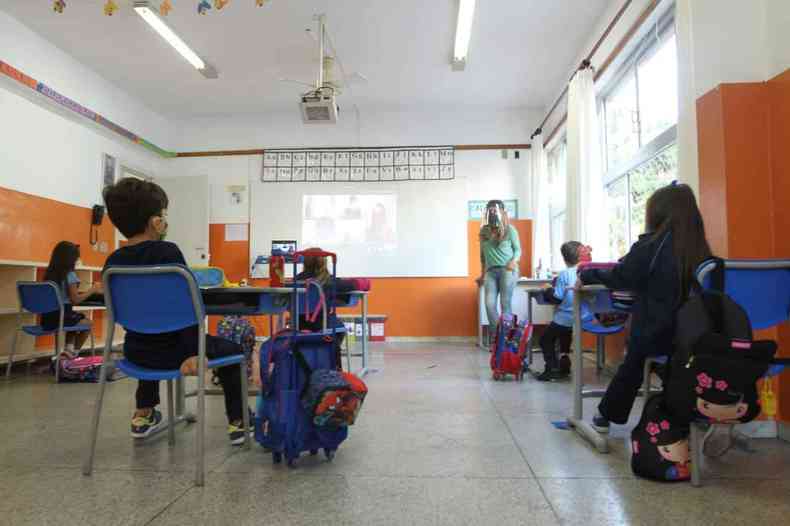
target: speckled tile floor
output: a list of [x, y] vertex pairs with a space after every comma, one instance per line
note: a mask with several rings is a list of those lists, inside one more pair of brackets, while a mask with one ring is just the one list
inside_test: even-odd
[[[95, 385], [54, 385], [47, 376], [26, 376], [23, 366], [9, 383], [0, 380], [0, 525], [228, 524], [331, 525], [392, 525], [661, 524], [786, 524], [790, 518], [790, 444], [773, 440], [756, 440], [757, 454], [734, 452], [706, 464], [706, 486], [695, 490], [687, 484], [663, 485], [634, 478], [628, 465], [628, 426], [613, 426], [610, 440], [612, 453], [601, 456], [572, 432], [555, 429], [550, 422], [564, 419], [571, 406], [570, 383], [541, 384], [528, 377], [523, 383], [491, 381], [486, 354], [466, 345], [398, 343], [374, 345], [373, 366], [379, 370], [367, 376], [370, 393], [361, 418], [331, 464], [319, 457], [304, 457], [295, 471], [277, 464], [255, 444], [250, 452], [228, 446], [221, 397], [210, 397], [207, 404], [206, 485], [202, 489], [193, 485], [194, 429], [180, 425], [175, 448], [169, 448], [164, 436], [134, 444], [127, 431], [133, 404], [134, 382], [124, 380], [109, 385], [93, 477], [82, 477], [80, 467], [95, 391]], [[584, 407], [589, 415], [596, 403], [588, 399]], [[590, 383], [599, 381], [590, 373]]]

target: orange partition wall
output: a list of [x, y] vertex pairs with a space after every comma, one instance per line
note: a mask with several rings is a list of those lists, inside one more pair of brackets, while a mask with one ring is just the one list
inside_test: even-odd
[[[790, 258], [790, 242], [786, 233], [790, 227], [790, 184], [788, 177], [790, 122], [790, 74], [786, 74], [767, 83], [724, 84], [703, 96], [697, 101], [700, 180], [700, 204], [712, 248], [717, 255], [730, 258]], [[773, 380], [779, 391], [779, 417], [785, 421], [790, 420], [790, 382]], [[779, 339], [781, 355], [788, 355], [788, 328], [786, 323], [782, 327], [759, 332], [758, 337]]]
[[[108, 254], [103, 254], [92, 250], [89, 241], [91, 210], [89, 209], [0, 187], [0, 259], [28, 261], [48, 262], [53, 248], [57, 242], [65, 240], [80, 244], [83, 263], [88, 266], [102, 266]], [[98, 231], [98, 239], [107, 243], [110, 250], [114, 247], [114, 229], [106, 216]]]
[[[372, 292], [369, 298], [369, 313], [374, 314], [384, 314], [388, 316], [386, 332], [388, 336], [430, 337], [435, 336], [475, 336], [477, 332], [477, 286], [474, 280], [480, 275], [479, 241], [478, 237], [480, 221], [469, 221], [467, 225], [469, 277], [437, 278], [376, 278], [372, 280]], [[210, 229], [211, 265], [223, 267], [230, 280], [237, 280], [248, 276], [249, 242], [225, 242], [224, 237], [224, 225], [214, 224]], [[527, 275], [531, 268], [532, 225], [530, 220], [512, 220], [519, 233], [522, 249], [520, 264], [522, 274]], [[260, 334], [267, 334], [268, 328], [261, 322], [256, 322], [256, 328]], [[341, 277], [343, 268], [340, 260], [338, 268]], [[348, 313], [358, 312], [358, 309], [349, 309]]]

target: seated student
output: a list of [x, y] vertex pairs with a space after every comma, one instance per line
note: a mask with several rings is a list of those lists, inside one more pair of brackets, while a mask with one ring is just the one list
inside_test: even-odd
[[[61, 287], [61, 296], [64, 304], [63, 321], [63, 327], [70, 327], [78, 324], [85, 318], [84, 314], [73, 311], [73, 306], [81, 303], [92, 294], [101, 292], [102, 288], [101, 282], [95, 283], [91, 288], [79, 292], [80, 281], [75, 272], [75, 268], [80, 260], [80, 246], [67, 241], [61, 241], [55, 247], [52, 252], [49, 264], [44, 276], [44, 281], [53, 281]], [[73, 333], [67, 333], [65, 337], [65, 352], [70, 353], [80, 350], [89, 335], [88, 331]], [[57, 330], [60, 322], [60, 310], [41, 314], [41, 325], [47, 330]]]
[[[168, 199], [163, 189], [154, 183], [131, 178], [124, 178], [116, 184], [105, 188], [103, 195], [111, 221], [128, 240], [128, 244], [118, 249], [108, 257], [105, 267], [177, 264], [185, 265], [185, 260], [177, 245], [163, 240], [167, 230], [167, 215]], [[123, 353], [128, 360], [140, 366], [153, 369], [181, 369], [184, 374], [193, 374], [197, 371], [198, 329], [197, 325], [179, 331], [157, 334], [144, 334], [126, 331]], [[243, 400], [239, 364], [217, 369], [224, 392], [226, 412], [229, 424], [228, 431], [231, 444], [240, 445], [244, 442], [243, 411], [248, 410]], [[140, 380], [136, 394], [136, 408], [131, 425], [131, 435], [135, 438], [145, 438], [162, 424], [162, 415], [155, 407], [160, 403], [158, 382]], [[227, 340], [206, 335], [206, 357], [211, 359], [243, 353], [240, 346]]]
[[[541, 338], [540, 343], [545, 363], [545, 370], [536, 378], [541, 381], [549, 381], [569, 376], [571, 369], [571, 362], [569, 358], [573, 323], [573, 291], [577, 278], [576, 272], [580, 257], [587, 253], [588, 248], [577, 241], [568, 241], [561, 246], [561, 253], [568, 268], [560, 272], [553, 287], [544, 291], [544, 298], [549, 302], [557, 305], [552, 323], [548, 327]], [[556, 341], [559, 341], [562, 357], [557, 361]]]
[[[318, 281], [323, 287], [325, 294], [332, 294], [332, 277], [327, 268], [327, 257], [311, 256], [304, 256], [303, 271], [296, 276], [297, 281], [312, 279]], [[304, 313], [299, 315], [299, 328], [311, 331], [320, 331], [323, 327], [323, 314], [319, 311], [314, 321], [309, 321]], [[335, 278], [334, 287], [336, 298], [353, 291], [355, 287], [353, 281]], [[341, 368], [340, 358], [344, 333], [336, 334], [335, 345], [336, 362], [339, 369]], [[335, 315], [327, 317], [327, 327], [343, 328], [344, 324]], [[321, 251], [321, 248], [310, 248], [304, 252]]]

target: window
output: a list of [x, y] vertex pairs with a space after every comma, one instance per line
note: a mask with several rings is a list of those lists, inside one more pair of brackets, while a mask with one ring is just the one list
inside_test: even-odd
[[610, 208], [609, 243], [612, 256], [621, 257], [644, 230], [644, 218], [647, 199], [657, 189], [677, 178], [677, 121], [678, 109], [677, 78], [678, 72], [674, 20], [670, 17], [660, 22], [625, 63], [609, 87], [604, 91], [600, 101], [606, 174], [605, 188]]
[[564, 268], [564, 263], [559, 249], [564, 241], [565, 232], [566, 202], [566, 193], [567, 145], [564, 139], [550, 151], [547, 157], [549, 181], [549, 206], [550, 228], [551, 262], [544, 262], [544, 268], [548, 266], [555, 271]]

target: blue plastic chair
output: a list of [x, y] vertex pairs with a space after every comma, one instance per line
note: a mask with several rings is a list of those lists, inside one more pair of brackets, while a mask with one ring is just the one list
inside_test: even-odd
[[[205, 345], [206, 341], [205, 310], [200, 292], [194, 275], [186, 267], [179, 265], [140, 267], [112, 267], [104, 272], [103, 279], [109, 331], [104, 350], [104, 361], [100, 374], [100, 381], [91, 428], [90, 440], [84, 461], [83, 475], [91, 475], [99, 424], [106, 382], [106, 371], [110, 358], [111, 345], [115, 323], [119, 324], [129, 331], [145, 334], [156, 334], [181, 330], [196, 325], [198, 326], [198, 412], [196, 486], [204, 485], [205, 466], [204, 451], [205, 417]], [[168, 443], [174, 446], [176, 417], [174, 407], [173, 381], [182, 378], [180, 370], [155, 370], [138, 366], [123, 358], [114, 365], [129, 377], [141, 380], [167, 381], [168, 414]], [[207, 361], [209, 369], [241, 363], [242, 399], [246, 401], [248, 396], [246, 360], [244, 354]], [[249, 413], [243, 410], [243, 429], [249, 429]], [[250, 438], [245, 432], [245, 448], [250, 449]]]
[[[55, 334], [55, 381], [59, 382], [59, 361], [65, 339], [65, 333], [89, 332], [91, 341], [91, 350], [95, 349], [92, 322], [85, 322], [72, 326], [64, 327], [64, 304], [60, 287], [53, 281], [41, 282], [20, 281], [16, 284], [20, 308], [17, 326], [14, 332], [12, 347], [6, 370], [6, 379], [10, 378], [11, 371], [18, 342], [18, 336], [20, 331], [35, 337]], [[26, 312], [38, 315], [56, 311], [60, 312], [58, 329], [47, 330], [41, 325], [23, 325], [22, 316]]]
[[[782, 323], [790, 319], [790, 260], [734, 260], [722, 260], [724, 275], [724, 292], [744, 309], [754, 329], [766, 329]], [[703, 429], [696, 423], [691, 423], [692, 485], [697, 486], [701, 485], [701, 473], [700, 464], [704, 446]], [[717, 264], [716, 259], [702, 263], [696, 273], [698, 282], [706, 289], [713, 288], [712, 274]], [[785, 365], [775, 365], [770, 368], [766, 376], [776, 375], [784, 371]], [[737, 441], [746, 442], [748, 449], [748, 437], [736, 437]], [[733, 425], [725, 424], [729, 426], [732, 434]]]

